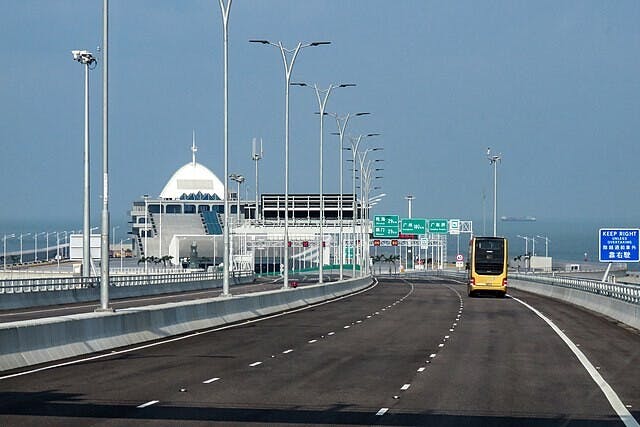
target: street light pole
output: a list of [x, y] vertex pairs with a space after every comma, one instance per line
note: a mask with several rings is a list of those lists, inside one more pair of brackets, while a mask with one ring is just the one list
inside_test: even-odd
[[15, 234], [7, 235], [5, 234], [3, 238], [3, 250], [4, 248], [3, 257], [3, 261], [4, 263], [3, 270], [7, 271], [5, 270], [7, 269], [6, 254], [7, 250], [6, 241], [8, 238], [12, 238], [15, 237]]
[[108, 203], [109, 198], [108, 151], [108, 0], [103, 0], [103, 186], [102, 195], [103, 199], [101, 217], [101, 282], [100, 298], [101, 306], [95, 311], [114, 311], [108, 307], [109, 293], [109, 227], [110, 223]]
[[349, 113], [345, 116], [340, 116], [334, 113], [327, 113], [336, 119], [338, 129], [338, 133], [331, 133], [339, 136], [339, 163], [340, 167], [339, 180], [339, 191], [340, 195], [339, 206], [339, 239], [340, 261], [340, 267], [339, 280], [343, 281], [344, 253], [343, 222], [343, 168], [344, 170], [343, 161], [343, 150], [344, 152], [343, 141], [346, 127], [351, 116], [352, 117], [371, 114], [368, 112], [360, 112], [352, 115]]
[[[323, 181], [323, 128], [325, 109], [327, 102], [332, 90], [336, 88], [352, 87], [356, 84], [330, 84], [325, 90], [318, 88], [317, 84], [314, 84], [313, 87], [316, 97], [318, 103], [320, 120], [319, 159], [319, 186], [320, 208], [319, 232], [320, 236], [319, 249], [319, 283], [323, 284], [324, 247], [324, 230], [323, 225], [325, 219], [324, 212]], [[294, 85], [309, 87], [308, 83], [291, 83]], [[325, 97], [320, 97], [322, 92]]]
[[252, 159], [255, 163], [255, 207], [256, 211], [255, 212], [255, 220], [257, 221], [260, 219], [259, 214], [259, 183], [258, 162], [263, 158], [262, 137], [260, 141], [260, 149], [258, 153], [257, 147], [257, 143], [256, 138], [253, 138], [252, 143]]
[[502, 156], [500, 153], [497, 155], [491, 155], [491, 151], [489, 147], [487, 150], [487, 157], [494, 168], [494, 189], [493, 224], [493, 237], [497, 236], [497, 163], [501, 162]]
[[82, 271], [83, 277], [90, 277], [90, 233], [90, 181], [89, 158], [90, 151], [89, 138], [89, 70], [94, 69], [97, 65], [97, 61], [91, 53], [85, 50], [72, 50], [74, 60], [85, 66], [84, 105], [85, 109], [84, 116], [85, 127], [84, 132], [84, 202], [83, 235], [83, 256]]
[[23, 264], [23, 236], [27, 236], [31, 235], [31, 233], [28, 233], [24, 234], [20, 234], [20, 264]]
[[[289, 284], [288, 280], [289, 260], [289, 248], [288, 244], [289, 238], [288, 226], [289, 188], [289, 87], [294, 64], [299, 52], [303, 48], [330, 44], [332, 42], [324, 41], [319, 41], [302, 44], [300, 41], [294, 49], [288, 49], [283, 46], [282, 42], [274, 43], [267, 40], [250, 40], [250, 42], [274, 46], [279, 49], [282, 57], [284, 67], [285, 79], [285, 194], [284, 207], [285, 211], [284, 232], [284, 264], [283, 279], [284, 281], [283, 288], [288, 288]], [[287, 59], [287, 54], [291, 55], [291, 60]]]
[[230, 9], [232, 4], [232, 0], [228, 0], [226, 4], [224, 0], [219, 0], [222, 17], [223, 27], [223, 58], [224, 80], [224, 174], [225, 178], [224, 183], [224, 221], [223, 238], [224, 242], [223, 259], [223, 296], [230, 296], [229, 289], [229, 260], [230, 256], [229, 227], [228, 174], [228, 28]]
[[353, 221], [352, 238], [353, 253], [352, 266], [352, 277], [355, 277], [356, 246], [357, 242], [356, 235], [357, 210], [355, 180], [356, 182], [356, 159], [359, 145], [363, 138], [368, 137], [379, 136], [379, 133], [371, 133], [367, 134], [361, 134], [356, 137], [350, 137], [350, 143], [351, 147], [345, 148], [352, 150], [352, 160], [353, 164], [352, 179], [352, 217]]
[[145, 233], [144, 238], [145, 236], [144, 243], [144, 273], [147, 274], [148, 272], [148, 266], [147, 262], [148, 256], [148, 245], [147, 247], [148, 241], [148, 230], [149, 232], [148, 225], [148, 195], [146, 194], [142, 197], [144, 197], [145, 209]]
[[415, 197], [412, 195], [409, 195], [405, 196], [405, 198], [408, 202], [408, 218], [412, 218], [412, 201], [413, 201]]
[[540, 238], [545, 240], [545, 257], [548, 257], [548, 244], [550, 240], [548, 237], [544, 236], [537, 235], [536, 237]]

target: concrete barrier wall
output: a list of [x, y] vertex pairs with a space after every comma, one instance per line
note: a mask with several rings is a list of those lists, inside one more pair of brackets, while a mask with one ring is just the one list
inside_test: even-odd
[[[43, 306], [98, 301], [100, 300], [100, 287], [89, 288], [60, 290], [6, 293], [0, 294], [0, 310], [16, 309]], [[203, 280], [175, 283], [128, 286], [109, 286], [109, 299], [116, 299], [156, 295], [188, 291], [221, 288], [223, 279]], [[231, 285], [251, 283], [254, 279], [253, 275], [248, 277], [230, 278]]]
[[514, 288], [533, 293], [553, 298], [589, 309], [595, 312], [600, 313], [640, 330], [640, 305], [632, 304], [619, 300], [575, 289], [514, 279], [509, 279], [509, 285]]
[[333, 283], [300, 287], [295, 289], [270, 291], [226, 298], [216, 298], [119, 310], [114, 313], [91, 313], [0, 324], [0, 371], [23, 367], [144, 342], [249, 319], [297, 308], [342, 296], [366, 288], [373, 280], [369, 277]]

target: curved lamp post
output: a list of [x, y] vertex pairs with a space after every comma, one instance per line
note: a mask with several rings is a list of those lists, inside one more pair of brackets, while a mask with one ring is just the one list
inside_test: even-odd
[[309, 47], [314, 47], [322, 45], [327, 45], [331, 43], [327, 41], [318, 41], [304, 44], [300, 42], [292, 49], [288, 49], [283, 46], [282, 42], [274, 43], [267, 40], [257, 40], [255, 39], [248, 42], [272, 46], [278, 48], [281, 54], [284, 66], [285, 82], [285, 201], [284, 244], [283, 277], [284, 281], [283, 288], [288, 288], [289, 252], [289, 248], [288, 243], [289, 239], [288, 234], [289, 180], [289, 90], [294, 63], [301, 49]]
[[[320, 121], [319, 166], [319, 183], [320, 211], [319, 232], [320, 236], [319, 249], [319, 283], [323, 283], [324, 248], [324, 232], [323, 225], [325, 217], [324, 212], [323, 183], [323, 126], [326, 104], [331, 93], [334, 88], [338, 88], [353, 87], [357, 85], [353, 84], [331, 84], [325, 89], [319, 89], [316, 83], [312, 87], [313, 87], [318, 104]], [[311, 87], [306, 83], [290, 83], [294, 85], [307, 87]], [[324, 93], [324, 97], [320, 95]]]

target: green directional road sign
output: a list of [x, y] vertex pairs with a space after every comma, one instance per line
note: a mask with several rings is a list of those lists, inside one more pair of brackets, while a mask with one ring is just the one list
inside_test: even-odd
[[398, 237], [399, 233], [399, 219], [398, 215], [374, 215], [374, 221], [373, 236], [376, 238], [394, 238]]
[[444, 234], [448, 233], [448, 220], [446, 219], [430, 219], [428, 224], [429, 232], [432, 233], [440, 234]]
[[405, 234], [426, 234], [426, 219], [406, 218], [401, 219], [401, 224], [400, 231]]

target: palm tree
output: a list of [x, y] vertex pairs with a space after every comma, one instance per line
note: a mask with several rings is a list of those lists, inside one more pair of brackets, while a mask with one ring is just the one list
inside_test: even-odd
[[394, 271], [397, 275], [397, 270], [396, 261], [398, 261], [400, 260], [400, 256], [398, 255], [391, 255], [386, 259], [393, 264], [394, 268]]
[[172, 259], [173, 259], [173, 256], [167, 255], [165, 255], [160, 258], [160, 260], [163, 264], [165, 268], [166, 267], [166, 263]]

